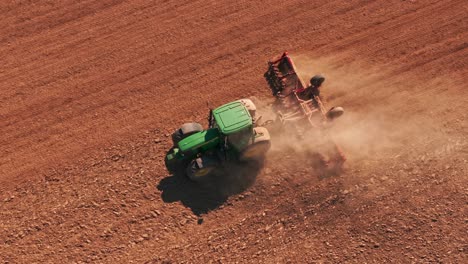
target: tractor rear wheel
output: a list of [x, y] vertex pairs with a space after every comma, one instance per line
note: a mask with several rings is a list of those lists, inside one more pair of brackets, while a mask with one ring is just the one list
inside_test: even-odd
[[201, 181], [214, 172], [218, 166], [219, 165], [217, 160], [213, 158], [207, 156], [203, 156], [203, 157], [198, 158], [191, 161], [186, 170], [186, 173], [189, 179], [193, 181], [197, 182]]
[[270, 137], [268, 130], [264, 127], [258, 127], [254, 128], [256, 135], [254, 143], [248, 146], [240, 153], [239, 160], [242, 161], [262, 161], [264, 158], [267, 152], [271, 146]]
[[253, 144], [248, 146], [245, 150], [241, 152], [239, 159], [241, 161], [260, 161], [264, 158], [266, 153], [270, 147], [271, 146], [270, 141], [260, 141], [262, 142], [257, 142]]
[[172, 134], [172, 139], [174, 147], [175, 146], [177, 146], [178, 142], [187, 137], [197, 132], [203, 131], [203, 127], [198, 123], [192, 122], [194, 123], [186, 123], [184, 124]]

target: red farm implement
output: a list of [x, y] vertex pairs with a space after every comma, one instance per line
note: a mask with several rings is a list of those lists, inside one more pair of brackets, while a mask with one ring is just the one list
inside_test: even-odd
[[291, 57], [285, 52], [282, 56], [274, 58], [268, 62], [268, 69], [264, 75], [270, 87], [273, 94], [276, 98], [273, 109], [278, 116], [283, 128], [287, 129], [288, 133], [293, 131], [299, 138], [308, 139], [312, 139], [308, 142], [314, 142], [319, 149], [314, 150], [319, 154], [324, 163], [330, 168], [340, 168], [346, 159], [339, 147], [334, 142], [327, 131], [334, 119], [342, 115], [344, 111], [342, 107], [333, 107], [327, 111], [320, 96], [320, 87], [325, 78], [320, 75], [313, 76], [310, 81], [310, 85], [306, 85], [297, 72], [296, 67]]

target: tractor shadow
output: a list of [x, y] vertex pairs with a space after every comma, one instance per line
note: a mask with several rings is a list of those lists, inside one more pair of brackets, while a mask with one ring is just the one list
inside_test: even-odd
[[252, 163], [232, 164], [226, 165], [216, 173], [208, 176], [201, 182], [194, 182], [188, 179], [183, 172], [177, 173], [168, 176], [162, 179], [156, 187], [162, 192], [161, 197], [165, 203], [181, 202], [185, 206], [191, 209], [194, 214], [198, 216], [209, 212], [218, 208], [226, 202], [230, 196], [241, 193], [253, 185], [260, 171], [263, 166], [263, 162], [256, 162]]

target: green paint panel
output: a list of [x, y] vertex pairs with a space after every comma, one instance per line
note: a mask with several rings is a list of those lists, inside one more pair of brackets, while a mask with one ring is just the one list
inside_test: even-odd
[[196, 153], [205, 151], [216, 146], [219, 142], [219, 132], [217, 128], [212, 128], [207, 130], [196, 133], [182, 140], [178, 143], [180, 151], [184, 153], [190, 151]]
[[227, 135], [235, 133], [252, 125], [252, 119], [248, 111], [244, 105], [240, 101], [236, 101], [224, 105], [217, 108], [213, 112], [214, 117], [219, 128], [223, 134]]

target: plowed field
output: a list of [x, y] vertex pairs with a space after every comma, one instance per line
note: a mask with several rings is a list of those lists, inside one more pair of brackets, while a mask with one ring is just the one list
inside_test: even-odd
[[[5, 0], [0, 3], [0, 179], [0, 260], [4, 263], [233, 263], [385, 263], [461, 263], [467, 261], [468, 181], [468, 5], [466, 1], [447, 0], [333, 1], [224, 1], [144, 0], [20, 1]], [[327, 77], [322, 93], [328, 105], [342, 105], [346, 111], [331, 133], [347, 155], [346, 169], [341, 175], [323, 178], [311, 169], [308, 157], [290, 149], [291, 138], [276, 139], [262, 169], [254, 173], [255, 183], [241, 193], [213, 191], [168, 173], [164, 166], [164, 155], [171, 145], [170, 134], [182, 123], [194, 120], [205, 125], [209, 107], [246, 97], [254, 97], [267, 103], [273, 99], [263, 77], [267, 60], [286, 51], [291, 52], [304, 79], [320, 72]]]

